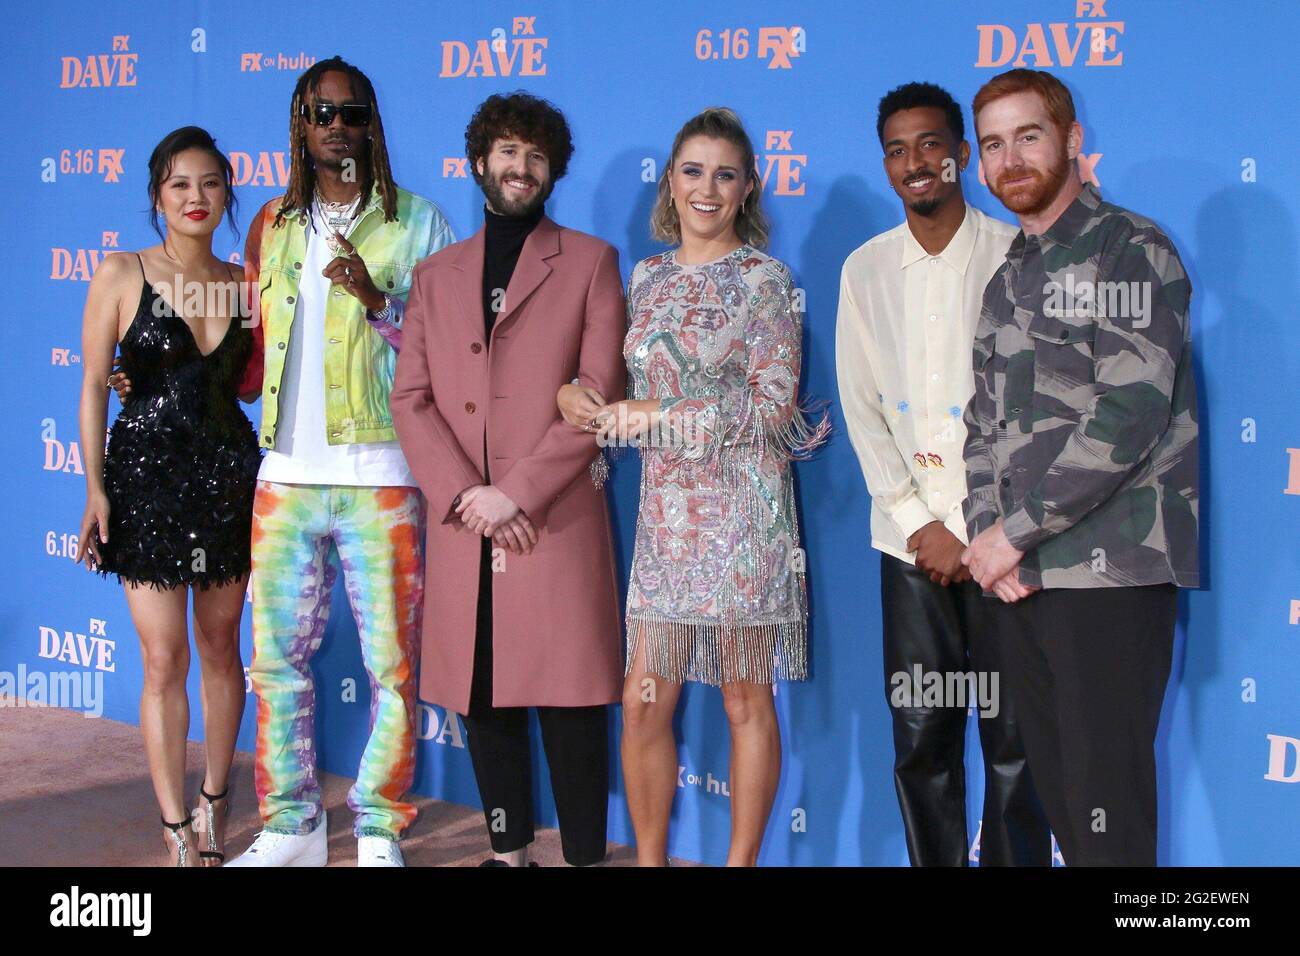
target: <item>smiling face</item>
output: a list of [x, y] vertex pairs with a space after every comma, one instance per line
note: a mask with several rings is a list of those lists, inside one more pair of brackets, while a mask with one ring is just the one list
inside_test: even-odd
[[534, 213], [548, 198], [554, 186], [547, 154], [535, 144], [508, 135], [494, 140], [486, 156], [477, 159], [476, 166], [489, 209], [496, 214], [511, 217], [526, 217]]
[[307, 149], [312, 160], [319, 167], [343, 170], [345, 161], [352, 158], [359, 166], [366, 158], [364, 148], [368, 127], [351, 127], [344, 124], [342, 114], [337, 112], [328, 126], [318, 126], [311, 117], [317, 104], [326, 103], [338, 106], [362, 102], [356, 97], [349, 75], [343, 72], [331, 70], [322, 74], [315, 94], [307, 97], [309, 116], [298, 118], [305, 126]]
[[1009, 210], [1020, 216], [1034, 216], [1050, 206], [1064, 187], [1081, 146], [1082, 132], [1077, 121], [1064, 131], [1052, 121], [1042, 97], [1034, 91], [1023, 91], [996, 99], [982, 108], [976, 117], [981, 159], [989, 189]]
[[928, 217], [949, 203], [962, 201], [959, 173], [969, 162], [970, 149], [965, 140], [958, 142], [948, 125], [944, 110], [928, 106], [900, 110], [889, 116], [884, 125], [884, 167], [893, 190], [913, 212]]
[[227, 203], [227, 190], [223, 169], [217, 158], [205, 150], [195, 148], [181, 151], [174, 156], [169, 169], [159, 186], [158, 209], [164, 219], [169, 233], [196, 237], [210, 235], [221, 221]]
[[743, 167], [743, 154], [740, 147], [724, 139], [696, 135], [682, 143], [670, 174], [670, 188], [683, 236], [710, 241], [735, 236], [735, 221], [740, 209], [754, 187], [754, 182]]

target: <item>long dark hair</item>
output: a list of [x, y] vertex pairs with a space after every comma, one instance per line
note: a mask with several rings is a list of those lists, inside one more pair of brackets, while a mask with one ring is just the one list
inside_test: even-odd
[[397, 194], [391, 171], [380, 113], [372, 84], [360, 69], [336, 56], [316, 63], [302, 74], [295, 85], [290, 108], [290, 138], [291, 160], [288, 188], [273, 225], [279, 228], [287, 215], [297, 210], [305, 211], [310, 208], [315, 187], [315, 167], [307, 148], [306, 125], [308, 121], [302, 114], [308, 98], [314, 96], [324, 73], [336, 70], [349, 76], [355, 97], [371, 106], [371, 119], [368, 129], [369, 156], [361, 187], [360, 207], [364, 207], [369, 200], [371, 189], [377, 190], [382, 199], [385, 221], [394, 221], [397, 217]]
[[158, 208], [162, 184], [170, 174], [176, 155], [190, 149], [200, 149], [216, 159], [224, 175], [226, 194], [224, 213], [230, 227], [237, 237], [239, 233], [236, 221], [237, 201], [233, 187], [233, 169], [228, 157], [217, 147], [215, 139], [203, 128], [196, 126], [185, 126], [170, 133], [161, 140], [154, 149], [148, 162], [149, 176], [148, 191], [151, 203], [150, 214], [151, 225], [160, 238], [165, 238], [158, 220]]

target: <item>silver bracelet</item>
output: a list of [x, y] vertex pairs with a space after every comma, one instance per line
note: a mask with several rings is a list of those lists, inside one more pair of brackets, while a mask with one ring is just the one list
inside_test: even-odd
[[390, 296], [384, 293], [384, 308], [376, 312], [370, 312], [369, 314], [372, 319], [380, 321], [388, 321], [391, 316], [391, 305], [392, 301]]

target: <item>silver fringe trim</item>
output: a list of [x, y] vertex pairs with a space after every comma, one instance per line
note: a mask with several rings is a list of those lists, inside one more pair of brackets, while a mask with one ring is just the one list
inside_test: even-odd
[[645, 637], [645, 669], [675, 683], [691, 681], [715, 686], [738, 681], [770, 685], [779, 680], [803, 681], [808, 679], [807, 628], [805, 620], [755, 625], [728, 625], [708, 620], [688, 620], [672, 621], [629, 615], [627, 630], [627, 675], [635, 658], [637, 639]]
[[753, 400], [752, 394], [747, 392], [740, 408], [740, 414], [721, 424], [720, 433], [712, 435], [711, 440], [701, 441], [698, 435], [686, 435], [671, 426], [672, 444], [662, 449], [667, 462], [674, 464], [689, 462], [702, 463], [716, 456], [723, 447], [744, 445], [759, 446], [759, 458], [765, 459], [770, 455], [786, 461], [805, 461], [830, 438], [831, 426], [827, 400], [808, 400], [795, 404], [788, 420], [775, 424], [766, 423], [763, 414], [770, 416], [776, 411], [775, 403], [769, 400], [760, 405]]
[[593, 459], [589, 468], [590, 477], [594, 486], [597, 490], [603, 489], [610, 473], [609, 462], [603, 449]]

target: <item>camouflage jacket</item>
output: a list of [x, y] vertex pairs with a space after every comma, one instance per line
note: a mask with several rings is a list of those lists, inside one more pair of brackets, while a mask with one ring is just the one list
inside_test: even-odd
[[1198, 519], [1198, 424], [1188, 313], [1191, 287], [1174, 246], [1158, 227], [1142, 217], [1104, 201], [1090, 183], [1043, 236], [1016, 235], [1003, 265], [987, 285], [973, 347], [975, 391], [965, 410], [968, 495], [963, 507], [971, 539], [1001, 518], [1010, 543], [1024, 552], [1019, 580], [1032, 586], [1073, 588], [1146, 585], [1169, 582], [1185, 587], [1199, 586]]

